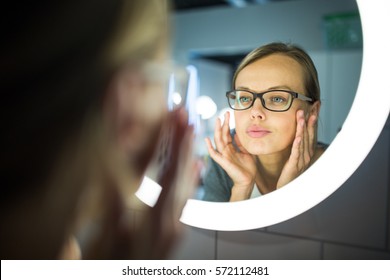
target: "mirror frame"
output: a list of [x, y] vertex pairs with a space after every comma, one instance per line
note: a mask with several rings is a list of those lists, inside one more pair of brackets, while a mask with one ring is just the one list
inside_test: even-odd
[[[382, 86], [389, 78], [387, 68], [390, 63], [390, 54], [380, 50], [380, 46], [390, 46], [390, 38], [382, 35], [385, 33], [379, 31], [390, 25], [390, 20], [386, 14], [389, 7], [382, 7], [386, 3], [370, 2], [363, 0], [357, 0], [363, 31], [363, 59], [361, 76], [354, 102], [341, 130], [326, 151], [308, 170], [293, 181], [279, 190], [257, 198], [238, 202], [211, 202], [189, 199], [184, 207], [180, 221], [185, 224], [203, 229], [228, 231], [249, 230], [268, 226], [288, 220], [302, 213], [315, 206], [336, 191], [355, 171], [366, 157], [374, 145], [385, 124], [390, 112], [390, 91]], [[375, 92], [375, 98], [364, 98]], [[316, 178], [315, 184], [312, 178]], [[254, 219], [253, 213], [257, 213]]]

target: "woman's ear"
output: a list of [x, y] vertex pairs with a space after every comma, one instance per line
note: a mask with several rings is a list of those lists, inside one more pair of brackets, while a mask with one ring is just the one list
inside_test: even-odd
[[320, 101], [316, 101], [312, 104], [307, 106], [304, 111], [305, 113], [305, 118], [306, 122], [308, 120], [310, 116], [315, 115], [318, 119], [321, 105], [321, 103]]
[[318, 118], [319, 114], [321, 105], [321, 102], [319, 101], [315, 101], [310, 107], [310, 115], [316, 115]]

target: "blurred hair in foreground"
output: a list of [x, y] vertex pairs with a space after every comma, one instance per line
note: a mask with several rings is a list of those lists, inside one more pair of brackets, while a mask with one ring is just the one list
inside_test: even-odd
[[[164, 0], [133, 0], [71, 1], [20, 1], [3, 4], [0, 89], [3, 96], [0, 109], [2, 130], [1, 145], [1, 223], [0, 246], [2, 259], [42, 259], [71, 258], [67, 245], [75, 243], [74, 235], [81, 238], [81, 253], [84, 258], [96, 259], [147, 258], [166, 258], [177, 232], [180, 211], [196, 179], [188, 170], [192, 170], [191, 142], [192, 128], [187, 125], [186, 116], [181, 110], [168, 113], [164, 105], [164, 86], [150, 82], [142, 70], [145, 63], [165, 64], [168, 59], [169, 47], [169, 3]], [[147, 208], [133, 197], [146, 170], [155, 160], [161, 148], [161, 140], [170, 132], [170, 164], [160, 171], [159, 182], [164, 189], [155, 208]], [[156, 102], [140, 108], [140, 99], [152, 97]], [[175, 187], [184, 181], [186, 175], [186, 187]], [[133, 217], [138, 214], [136, 225]]]

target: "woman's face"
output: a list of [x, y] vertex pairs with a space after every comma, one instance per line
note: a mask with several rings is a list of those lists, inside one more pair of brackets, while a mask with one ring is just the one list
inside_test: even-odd
[[[296, 131], [296, 112], [300, 109], [307, 111], [309, 107], [309, 103], [294, 98], [291, 108], [287, 111], [283, 112], [276, 112], [270, 111], [264, 108], [259, 97], [252, 107], [246, 110], [240, 111], [235, 111], [236, 132], [243, 147], [250, 153], [256, 155], [269, 155], [290, 150]], [[292, 58], [282, 54], [274, 54], [263, 58], [262, 58], [250, 64], [241, 70], [236, 78], [235, 89], [246, 89], [253, 92], [260, 93], [272, 89], [282, 89], [289, 90], [306, 95], [304, 91], [304, 79], [303, 70], [300, 64]]]
[[158, 46], [155, 56], [151, 57], [147, 60], [126, 66], [119, 72], [113, 84], [115, 93], [112, 100], [113, 104], [110, 107], [112, 110], [113, 121], [119, 145], [126, 153], [131, 158], [137, 158], [150, 147], [151, 142], [155, 141], [161, 128], [161, 124], [167, 114], [166, 99], [167, 84], [169, 75], [166, 72], [166, 65], [168, 54], [167, 45]]

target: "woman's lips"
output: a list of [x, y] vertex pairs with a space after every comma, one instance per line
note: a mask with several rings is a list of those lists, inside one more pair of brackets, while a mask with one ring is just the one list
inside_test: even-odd
[[247, 132], [248, 135], [253, 138], [260, 138], [265, 136], [271, 133], [270, 131], [261, 127], [253, 126], [254, 127], [249, 127], [246, 132]]

